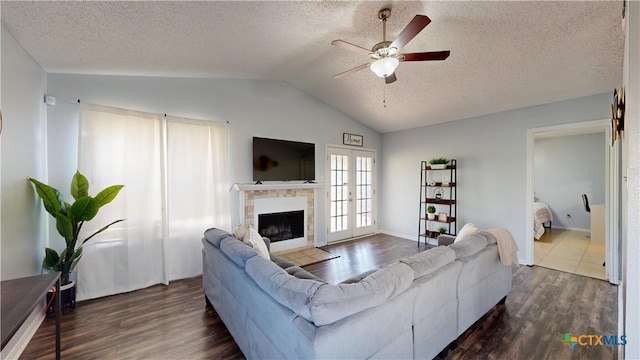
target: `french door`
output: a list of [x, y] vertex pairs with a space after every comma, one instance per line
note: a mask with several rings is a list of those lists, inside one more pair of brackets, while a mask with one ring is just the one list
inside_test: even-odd
[[375, 232], [376, 219], [375, 182], [376, 177], [375, 168], [375, 152], [371, 150], [355, 150], [339, 147], [327, 146], [327, 162], [326, 166], [328, 183], [327, 196], [327, 224], [328, 232], [326, 241], [330, 242], [373, 233]]

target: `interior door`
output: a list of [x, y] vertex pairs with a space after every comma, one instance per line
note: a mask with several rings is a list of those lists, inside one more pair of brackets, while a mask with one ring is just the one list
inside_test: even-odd
[[375, 152], [370, 150], [354, 150], [347, 148], [327, 146], [327, 178], [329, 182], [327, 193], [327, 219], [328, 229], [327, 240], [331, 242], [358, 236], [375, 233], [375, 221], [376, 217], [375, 196]]

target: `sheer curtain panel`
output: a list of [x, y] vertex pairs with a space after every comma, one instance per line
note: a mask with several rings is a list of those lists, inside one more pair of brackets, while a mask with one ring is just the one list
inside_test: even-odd
[[202, 274], [202, 245], [201, 240], [204, 230], [213, 226], [225, 229], [230, 229], [228, 194], [230, 185], [227, 180], [227, 132], [225, 123], [194, 120], [167, 116], [167, 192], [168, 244], [167, 259], [169, 280], [191, 277]]
[[77, 268], [78, 300], [94, 298], [134, 290], [161, 283], [166, 284], [171, 280], [202, 274], [200, 254], [202, 232], [210, 226], [229, 228], [227, 165], [227, 134], [226, 125], [213, 122], [171, 118], [160, 115], [89, 104], [80, 104], [79, 170], [90, 180], [90, 193], [110, 185], [123, 184], [124, 188], [112, 203], [104, 207], [93, 221], [86, 223], [84, 231], [95, 230], [114, 219], [125, 219], [85, 244], [84, 255]]

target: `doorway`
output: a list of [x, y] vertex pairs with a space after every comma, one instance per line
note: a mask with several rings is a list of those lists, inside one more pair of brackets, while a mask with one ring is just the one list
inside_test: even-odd
[[[535, 220], [534, 211], [536, 200], [536, 177], [534, 173], [535, 166], [535, 147], [536, 139], [543, 138], [550, 138], [599, 133], [603, 134], [604, 150], [604, 165], [601, 170], [604, 174], [604, 192], [603, 196], [604, 214], [604, 243], [606, 264], [605, 271], [607, 280], [616, 285], [619, 281], [619, 274], [617, 270], [619, 261], [618, 247], [619, 231], [616, 225], [619, 219], [619, 208], [616, 195], [619, 191], [619, 176], [618, 172], [619, 154], [615, 147], [611, 147], [611, 133], [609, 120], [601, 120], [532, 129], [528, 130], [527, 149], [528, 154], [527, 173], [527, 240], [528, 265], [536, 263], [534, 253], [534, 237]], [[555, 222], [562, 224], [571, 211], [561, 211], [554, 214], [559, 218], [560, 222]], [[571, 228], [565, 223], [562, 227]], [[589, 221], [585, 227], [589, 230]]]
[[327, 208], [326, 212], [327, 224], [327, 242], [334, 242], [354, 237], [375, 233], [376, 219], [376, 170], [375, 151], [363, 149], [355, 150], [350, 148], [328, 145], [326, 151], [326, 177], [329, 181], [327, 192]]

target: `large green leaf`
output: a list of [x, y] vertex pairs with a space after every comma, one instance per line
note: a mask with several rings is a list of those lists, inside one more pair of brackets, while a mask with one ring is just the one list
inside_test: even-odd
[[75, 237], [74, 232], [74, 227], [72, 221], [64, 214], [59, 213], [55, 215], [56, 221], [56, 228], [61, 236], [66, 240], [67, 246], [73, 241]]
[[124, 221], [124, 219], [119, 219], [105, 226], [94, 233], [90, 236], [85, 239], [81, 244], [82, 245], [96, 235], [104, 231], [112, 225], [113, 225], [119, 222]]
[[109, 203], [116, 197], [119, 192], [124, 186], [125, 185], [114, 185], [106, 188], [100, 192], [95, 196], [96, 201], [97, 200], [100, 207], [105, 205]]
[[71, 194], [76, 200], [80, 198], [88, 195], [89, 183], [85, 176], [78, 171], [77, 171], [73, 177], [71, 183]]
[[73, 255], [69, 261], [70, 266], [69, 267], [69, 272], [72, 272], [81, 258], [83, 253], [83, 249], [84, 248], [80, 247], [73, 253]]
[[36, 191], [39, 196], [43, 201], [46, 211], [55, 217], [57, 213], [64, 209], [65, 205], [63, 198], [59, 191], [52, 187], [32, 178], [27, 179], [35, 185]]
[[89, 196], [84, 196], [79, 198], [72, 204], [70, 212], [76, 222], [88, 221], [94, 218], [97, 214], [99, 210], [100, 206], [97, 200]]
[[60, 259], [56, 251], [50, 248], [45, 248], [45, 256], [43, 260], [43, 267], [47, 269], [53, 269]]

